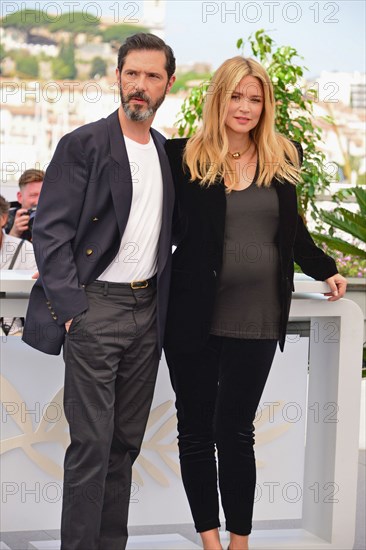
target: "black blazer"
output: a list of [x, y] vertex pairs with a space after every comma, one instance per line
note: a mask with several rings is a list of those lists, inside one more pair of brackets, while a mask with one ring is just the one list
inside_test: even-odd
[[[209, 337], [218, 279], [222, 265], [226, 209], [226, 197], [224, 184], [222, 180], [208, 188], [202, 188], [197, 181], [189, 182], [189, 173], [182, 170], [182, 160], [186, 139], [167, 140], [165, 146], [172, 170], [176, 194], [176, 206], [173, 229], [177, 234], [177, 248], [173, 255], [172, 277], [164, 346], [172, 352], [199, 350]], [[293, 287], [294, 259], [305, 273], [318, 280], [323, 280], [337, 273], [335, 262], [316, 246], [297, 211], [296, 187], [291, 183], [281, 183], [274, 179], [273, 184], [278, 194], [279, 204], [279, 231], [278, 240], [280, 263], [280, 283], [281, 317], [279, 345], [283, 351]]]
[[[64, 323], [88, 308], [88, 300], [83, 285], [96, 280], [117, 255], [129, 215], [132, 197], [132, 180], [129, 162], [117, 110], [107, 118], [82, 126], [61, 139], [46, 173], [38, 206], [33, 231], [33, 243], [40, 277], [32, 288], [23, 336], [24, 341], [37, 349], [50, 354], [58, 354], [64, 341], [65, 332]], [[171, 229], [174, 201], [174, 188], [169, 164], [164, 148], [165, 137], [152, 129], [151, 134], [159, 156], [163, 181], [163, 207], [162, 224], [159, 242], [157, 284], [158, 346], [161, 351], [168, 299], [171, 261]]]

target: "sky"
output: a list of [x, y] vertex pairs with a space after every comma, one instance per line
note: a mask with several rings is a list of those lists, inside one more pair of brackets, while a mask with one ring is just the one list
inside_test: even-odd
[[[166, 40], [174, 49], [177, 59], [181, 61], [203, 60], [210, 61], [215, 69], [227, 58], [237, 54], [236, 43], [238, 38], [247, 38], [252, 33], [262, 28], [266, 30], [279, 46], [292, 45], [305, 59], [305, 64], [309, 69], [309, 76], [319, 75], [322, 70], [355, 71], [365, 72], [365, 4], [364, 0], [356, 1], [319, 2], [302, 0], [295, 2], [283, 1], [205, 2], [168, 0]], [[249, 55], [249, 49], [244, 53]]]
[[[308, 77], [319, 75], [322, 70], [333, 71], [358, 71], [365, 72], [365, 53], [366, 49], [364, 25], [366, 17], [364, 0], [349, 0], [327, 1], [304, 0], [290, 1], [283, 0], [229, 1], [166, 0], [166, 17], [165, 40], [174, 50], [178, 64], [202, 61], [209, 62], [215, 70], [224, 60], [237, 54], [236, 43], [238, 38], [247, 39], [250, 34], [262, 28], [266, 30], [278, 45], [292, 45], [304, 58], [304, 64], [309, 68]], [[84, 9], [86, 16], [113, 16], [116, 22], [142, 21], [143, 10], [141, 1], [62, 1], [8, 2], [4, 0], [2, 4], [2, 16], [24, 7], [39, 7], [49, 13]], [[249, 49], [245, 49], [245, 54], [250, 55]], [[149, 0], [152, 4], [156, 0]]]

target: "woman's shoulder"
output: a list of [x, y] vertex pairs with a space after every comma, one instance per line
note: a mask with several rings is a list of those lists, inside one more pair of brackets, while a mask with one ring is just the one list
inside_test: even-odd
[[178, 155], [182, 156], [183, 153], [188, 140], [188, 138], [175, 138], [171, 139], [167, 139], [165, 143], [165, 148], [168, 155], [168, 156], [173, 155]]
[[301, 143], [290, 138], [282, 134], [277, 134], [277, 139], [278, 139], [277, 143], [279, 147], [283, 148], [285, 156], [286, 162], [293, 163], [297, 164], [296, 157], [294, 159], [293, 148], [295, 148], [297, 153], [298, 159], [298, 165], [301, 167], [303, 160], [303, 149]]
[[294, 140], [290, 140], [293, 145], [294, 145], [297, 150], [299, 157], [300, 165], [302, 164], [303, 158], [303, 150], [302, 146], [300, 142]]

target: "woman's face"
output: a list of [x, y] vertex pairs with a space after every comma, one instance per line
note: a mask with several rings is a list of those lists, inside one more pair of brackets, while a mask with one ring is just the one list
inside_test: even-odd
[[238, 134], [245, 134], [256, 127], [259, 121], [264, 105], [264, 97], [262, 85], [258, 78], [248, 75], [241, 80], [232, 93], [225, 123], [229, 137], [231, 133]]

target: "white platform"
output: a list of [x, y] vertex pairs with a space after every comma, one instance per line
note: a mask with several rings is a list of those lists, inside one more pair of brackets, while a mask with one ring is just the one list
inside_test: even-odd
[[[301, 490], [300, 509], [301, 529], [257, 531], [252, 535], [252, 548], [299, 550], [350, 550], [353, 546], [355, 528], [362, 350], [363, 334], [363, 316], [359, 306], [347, 299], [331, 303], [317, 293], [328, 291], [326, 283], [296, 279], [294, 296], [290, 313], [290, 320], [310, 321], [309, 356], [309, 379], [307, 391], [307, 406], [302, 411], [301, 420], [306, 420], [302, 442], [293, 446], [287, 454], [293, 462], [304, 461]], [[14, 504], [18, 521], [21, 516], [22, 505], [29, 503], [37, 515], [36, 521], [43, 521], [43, 529], [58, 528], [47, 524], [54, 508], [60, 505], [59, 499], [60, 478], [48, 476], [63, 450], [51, 445], [52, 432], [48, 432], [49, 443], [38, 442], [32, 417], [36, 417], [40, 411], [44, 422], [57, 413], [61, 397], [54, 389], [56, 378], [59, 391], [62, 385], [62, 359], [38, 354], [35, 363], [31, 357], [35, 351], [9, 338], [3, 341], [4, 358], [12, 358], [3, 371], [5, 381], [3, 398], [7, 403], [4, 428], [8, 431], [16, 418], [23, 433], [5, 435], [8, 451], [2, 452], [5, 493], [2, 507], [5, 515]], [[174, 427], [171, 389], [167, 381], [166, 387], [157, 387], [154, 417], [151, 426], [159, 435], [158, 450], [161, 455], [156, 463], [156, 438], [148, 438], [144, 464], [137, 464], [139, 477], [131, 497], [130, 525], [186, 523], [189, 512], [180, 481], [173, 472], [177, 462], [172, 445], [171, 431]], [[0, 300], [4, 316], [24, 316], [29, 288], [33, 283], [28, 275], [13, 273], [1, 281], [1, 289], [8, 295]], [[294, 372], [299, 362], [289, 351], [295, 349], [300, 337], [288, 334], [285, 355], [291, 358]], [[281, 463], [285, 457], [273, 452], [273, 447], [267, 441], [269, 461]], [[34, 476], [31, 483], [23, 485], [28, 457]], [[36, 393], [31, 396], [32, 412], [25, 397], [32, 384], [32, 376]], [[278, 507], [274, 501], [266, 519], [273, 519]], [[296, 427], [287, 417], [287, 431], [282, 433], [289, 434]], [[164, 493], [165, 511], [155, 504]], [[290, 391], [295, 384], [285, 379], [282, 384]], [[158, 512], [166, 519], [162, 521], [150, 520]], [[18, 530], [9, 524], [9, 528], [3, 521], [3, 531]], [[299, 405], [294, 397], [291, 412], [298, 410]], [[51, 409], [44, 409], [44, 399], [47, 404], [54, 403]], [[19, 530], [39, 528], [23, 525]], [[161, 457], [170, 466], [164, 469]], [[303, 387], [304, 381], [299, 378], [298, 386]], [[150, 466], [150, 479], [145, 475]], [[41, 506], [45, 504], [45, 512], [41, 513]], [[276, 477], [267, 481], [277, 483]], [[59, 522], [58, 511], [54, 518]], [[281, 496], [282, 486], [277, 489]], [[24, 440], [23, 446], [16, 443]], [[290, 476], [287, 481], [294, 482]]]
[[[252, 550], [291, 550], [300, 548], [304, 550], [321, 550], [329, 548], [329, 545], [322, 539], [302, 529], [278, 529], [274, 530], [257, 530], [252, 533], [250, 537], [250, 546]], [[178, 534], [163, 534], [155, 535], [130, 536], [125, 550], [194, 550], [203, 548]], [[28, 546], [29, 550], [60, 550], [60, 540], [50, 540], [46, 541], [31, 541]], [[226, 548], [229, 544], [229, 535], [225, 532], [220, 532], [220, 536], [223, 547]], [[4, 549], [9, 549], [5, 544]], [[0, 546], [0, 550], [4, 547]]]
[[[178, 534], [161, 534], [157, 535], [152, 535], [130, 536], [128, 542], [126, 549], [130, 550], [198, 550], [202, 547], [200, 547]], [[31, 541], [29, 544], [29, 550], [60, 550], [60, 540], [49, 541]]]

